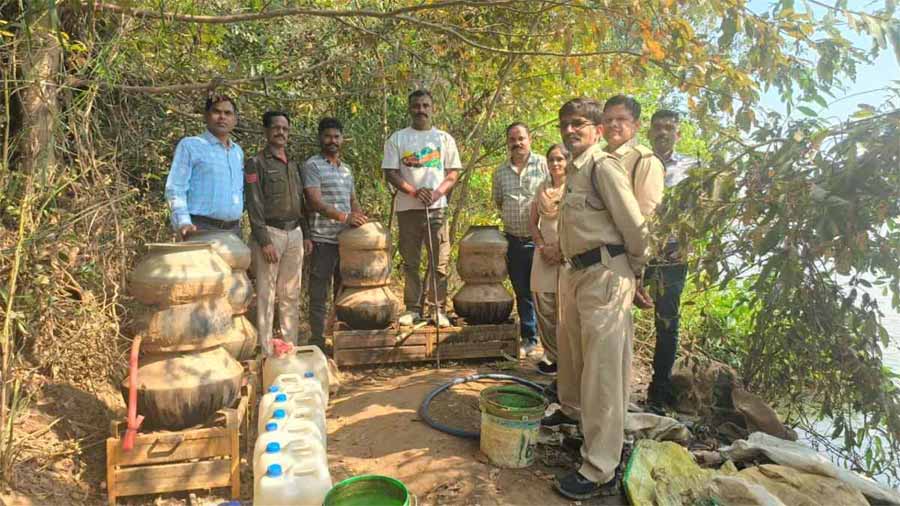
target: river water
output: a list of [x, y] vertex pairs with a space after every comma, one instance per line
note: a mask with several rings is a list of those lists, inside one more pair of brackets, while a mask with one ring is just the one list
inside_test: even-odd
[[875, 297], [878, 302], [879, 307], [884, 314], [882, 324], [890, 335], [891, 339], [890, 343], [884, 348], [884, 361], [885, 365], [895, 372], [900, 373], [900, 314], [891, 307], [890, 295], [886, 296], [881, 295], [880, 290], [873, 289], [869, 294]]

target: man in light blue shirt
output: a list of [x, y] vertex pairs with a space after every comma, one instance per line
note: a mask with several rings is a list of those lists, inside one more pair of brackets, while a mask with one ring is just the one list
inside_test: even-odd
[[240, 235], [240, 221], [243, 210], [244, 175], [243, 170], [244, 154], [240, 146], [231, 140], [230, 135], [237, 122], [235, 102], [229, 96], [219, 95], [207, 99], [205, 109], [207, 130], [198, 136], [185, 137], [177, 145], [165, 189], [165, 196], [171, 210], [173, 228], [183, 240], [199, 230], [224, 230]]

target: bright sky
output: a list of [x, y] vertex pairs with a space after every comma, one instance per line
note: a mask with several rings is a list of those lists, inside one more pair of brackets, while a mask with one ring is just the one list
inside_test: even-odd
[[[864, 103], [877, 107], [886, 101], [891, 94], [886, 91], [872, 91], [892, 85], [892, 81], [900, 81], [900, 69], [893, 49], [889, 47], [882, 51], [878, 58], [870, 64], [858, 67], [855, 82], [845, 82], [846, 90], [835, 92], [835, 98], [828, 100], [830, 105], [826, 110], [815, 104], [807, 105], [824, 117], [835, 120], [845, 120], [857, 110], [857, 104]], [[762, 97], [762, 106], [783, 114], [786, 110], [777, 93], [772, 89]], [[873, 45], [871, 39], [846, 28], [844, 35], [858, 47], [867, 50]], [[766, 11], [773, 2], [769, 0], [750, 0], [749, 7], [756, 12]], [[792, 117], [804, 116], [798, 110], [792, 110]], [[815, 9], [815, 14], [818, 18], [825, 10]], [[894, 82], [894, 86], [900, 86], [900, 82]]]

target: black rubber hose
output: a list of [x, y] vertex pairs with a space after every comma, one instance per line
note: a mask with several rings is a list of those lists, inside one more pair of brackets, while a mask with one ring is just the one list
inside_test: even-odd
[[435, 389], [428, 394], [422, 403], [418, 411], [419, 417], [423, 420], [430, 426], [438, 430], [455, 436], [472, 439], [479, 439], [480, 435], [480, 431], [469, 431], [448, 426], [434, 420], [429, 413], [429, 408], [430, 404], [435, 397], [444, 391], [454, 386], [473, 381], [488, 379], [510, 381], [529, 387], [543, 394], [546, 386], [525, 379], [510, 375], [495, 373], [483, 373], [457, 378]]

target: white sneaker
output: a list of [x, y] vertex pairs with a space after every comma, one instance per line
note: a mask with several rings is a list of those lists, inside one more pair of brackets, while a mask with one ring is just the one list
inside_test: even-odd
[[398, 319], [398, 324], [401, 326], [412, 326], [416, 321], [420, 319], [420, 314], [416, 312], [412, 311], [406, 311], [400, 315]]
[[438, 313], [438, 324], [440, 328], [446, 328], [451, 326], [451, 324], [449, 320], [445, 315], [444, 313]]

